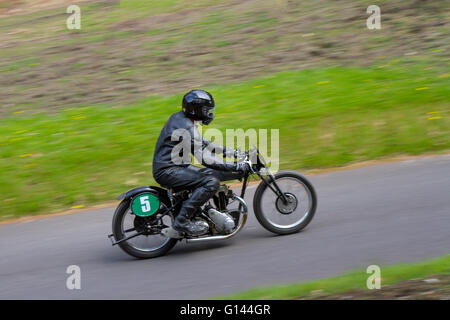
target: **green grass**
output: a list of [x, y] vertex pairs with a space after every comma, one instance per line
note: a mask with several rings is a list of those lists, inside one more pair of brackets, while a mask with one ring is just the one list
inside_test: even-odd
[[[230, 296], [220, 297], [215, 299], [240, 299], [244, 300], [259, 299], [267, 300], [274, 299], [291, 299], [311, 296], [311, 291], [322, 290], [323, 295], [327, 294], [342, 293], [350, 290], [361, 289], [367, 289], [366, 284], [367, 278], [371, 275], [366, 273], [366, 270], [359, 270], [343, 275], [331, 278], [303, 283], [266, 287], [252, 289], [244, 292], [235, 294]], [[404, 264], [381, 267], [381, 286], [388, 285], [408, 280], [426, 277], [432, 275], [441, 274], [450, 275], [450, 254], [442, 257], [418, 263], [410, 264]]]
[[[223, 131], [227, 128], [280, 129], [280, 168], [285, 169], [304, 169], [337, 166], [352, 162], [374, 159], [399, 154], [418, 154], [426, 152], [442, 152], [450, 149], [450, 135], [449, 74], [421, 63], [404, 60], [366, 68], [332, 67], [279, 73], [245, 82], [207, 87], [215, 97], [217, 105], [217, 117], [212, 126]], [[79, 106], [51, 113], [37, 110], [11, 113], [0, 119], [0, 218], [6, 218], [50, 212], [81, 205], [86, 206], [112, 199], [129, 188], [153, 183], [151, 165], [154, 146], [162, 126], [170, 114], [179, 110], [182, 93], [170, 97], [151, 96], [130, 104]]]

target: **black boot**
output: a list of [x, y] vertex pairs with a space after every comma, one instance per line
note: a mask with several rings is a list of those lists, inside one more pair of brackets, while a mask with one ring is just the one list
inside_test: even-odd
[[191, 220], [195, 212], [195, 208], [190, 208], [182, 207], [173, 224], [172, 227], [176, 232], [185, 233], [190, 236], [199, 236], [207, 233], [209, 229], [208, 224], [204, 221], [199, 220], [195, 221]]

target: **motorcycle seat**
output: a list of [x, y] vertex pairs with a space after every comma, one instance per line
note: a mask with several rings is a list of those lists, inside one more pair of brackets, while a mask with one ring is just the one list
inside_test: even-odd
[[186, 191], [190, 192], [194, 189], [192, 188], [174, 187], [170, 187], [162, 186], [164, 187], [172, 194], [182, 193], [182, 192]]

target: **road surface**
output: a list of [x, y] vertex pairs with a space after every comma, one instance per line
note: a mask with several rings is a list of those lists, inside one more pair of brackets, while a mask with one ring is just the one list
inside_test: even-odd
[[[0, 299], [200, 299], [229, 294], [257, 286], [298, 282], [333, 276], [354, 269], [364, 270], [368, 265], [418, 261], [450, 253], [450, 154], [376, 165], [350, 170], [313, 175], [309, 177], [316, 188], [319, 204], [315, 218], [305, 230], [297, 234], [285, 236], [276, 236], [263, 229], [256, 220], [250, 205], [249, 220], [242, 232], [230, 240], [205, 244], [178, 244], [167, 256], [148, 260], [135, 260], [124, 253], [117, 247], [112, 247], [106, 235], [110, 233], [113, 208], [104, 209], [9, 224], [0, 226]], [[67, 269], [68, 265], [78, 265], [81, 269], [81, 290], [66, 289]], [[245, 199], [250, 204], [255, 187], [252, 186]]]

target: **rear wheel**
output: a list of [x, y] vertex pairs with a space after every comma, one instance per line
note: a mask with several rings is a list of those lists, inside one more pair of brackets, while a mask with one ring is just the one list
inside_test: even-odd
[[[157, 214], [153, 217], [140, 217], [135, 215], [130, 208], [130, 200], [125, 200], [120, 203], [115, 212], [112, 224], [113, 234], [116, 241], [138, 233], [144, 233], [140, 235], [118, 244], [120, 248], [130, 255], [137, 258], [142, 259], [152, 258], [161, 256], [167, 253], [176, 244], [177, 240], [175, 239], [169, 238], [155, 231], [149, 231], [149, 226], [154, 226], [157, 222]], [[170, 227], [174, 218], [170, 215], [166, 215], [161, 219], [163, 224]]]
[[276, 194], [272, 189], [276, 190], [275, 184], [268, 179], [271, 189], [263, 182], [260, 183], [255, 193], [253, 204], [256, 218], [264, 228], [274, 233], [281, 234], [290, 234], [300, 231], [308, 225], [314, 216], [317, 206], [317, 197], [314, 189], [310, 182], [302, 175], [295, 171], [280, 171], [273, 176], [284, 197]]

